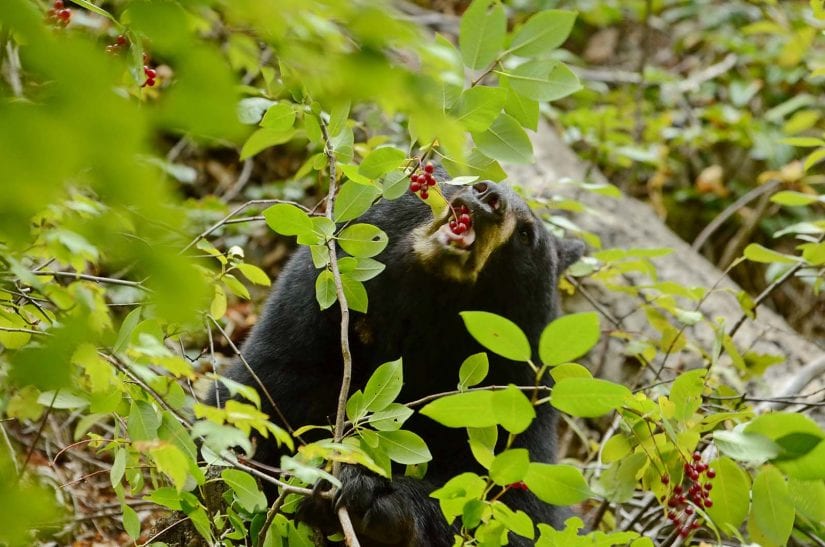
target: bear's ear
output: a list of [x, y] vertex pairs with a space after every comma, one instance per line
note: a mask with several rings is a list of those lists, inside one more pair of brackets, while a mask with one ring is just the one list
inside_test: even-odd
[[558, 251], [559, 258], [558, 273], [560, 274], [566, 270], [571, 265], [580, 259], [583, 255], [585, 251], [585, 245], [581, 240], [565, 239], [559, 240]]

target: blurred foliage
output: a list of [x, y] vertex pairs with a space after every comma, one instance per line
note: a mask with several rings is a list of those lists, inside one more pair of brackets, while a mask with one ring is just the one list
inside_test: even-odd
[[[712, 0], [686, 2], [663, 0], [538, 2], [542, 5], [567, 7], [580, 10], [580, 21], [568, 45], [585, 67], [584, 90], [562, 104], [555, 114], [567, 141], [624, 191], [646, 199], [683, 239], [696, 242], [705, 256], [725, 270], [749, 243], [756, 242], [791, 252], [795, 239], [786, 226], [822, 219], [823, 207], [783, 207], [771, 201], [771, 195], [784, 190], [804, 193], [815, 198], [822, 192], [820, 139], [824, 128], [820, 89], [825, 73], [825, 46], [818, 36], [825, 25], [818, 2], [798, 1], [723, 2]], [[825, 311], [820, 293], [822, 280], [814, 276], [800, 278], [772, 294], [772, 303], [800, 332], [822, 340]], [[731, 271], [735, 281], [757, 294], [781, 274], [781, 268], [740, 266]], [[713, 233], [705, 234], [702, 229], [721, 216], [726, 220]]]
[[[377, 227], [352, 222], [378, 199], [395, 200], [407, 190], [411, 174], [428, 158], [439, 159], [458, 183], [506, 177], [502, 164], [531, 162], [534, 153], [526, 130], [537, 130], [541, 113], [560, 123], [569, 142], [626, 191], [646, 197], [687, 238], [737, 198], [774, 181], [760, 211], [739, 208], [705, 250], [724, 263], [768, 265], [768, 273], [801, 279], [808, 294], [819, 294], [825, 257], [817, 165], [824, 156], [818, 91], [819, 3], [671, 2], [472, 2], [458, 27], [438, 35], [379, 1], [295, 0], [46, 2], [6, 0], [0, 8], [0, 161], [4, 169], [0, 207], [0, 380], [0, 544], [88, 541], [87, 517], [102, 504], [113, 512], [92, 516], [116, 544], [153, 542], [162, 511], [180, 511], [204, 540], [225, 544], [304, 545], [310, 531], [291, 520], [297, 493], [271, 518], [253, 472], [229, 448], [251, 455], [251, 431], [292, 447], [292, 436], [262, 413], [258, 391], [213, 374], [221, 362], [236, 358], [236, 343], [254, 318], [243, 302], [259, 297], [285, 255], [283, 239], [270, 254], [261, 250], [274, 231], [311, 247], [318, 272], [317, 297], [322, 308], [335, 304], [334, 269], [327, 245], [335, 241], [348, 255], [337, 261], [347, 300], [355, 311], [368, 308], [363, 283], [384, 268], [373, 258], [387, 241]], [[547, 501], [567, 504], [590, 498], [618, 506], [649, 493], [658, 538], [679, 532], [665, 518], [675, 485], [688, 484], [693, 450], [714, 458], [715, 489], [703, 518], [702, 536], [746, 537], [770, 546], [823, 534], [825, 432], [804, 414], [780, 413], [756, 417], [742, 394], [746, 384], [783, 356], [741, 354], [728, 331], [697, 310], [710, 289], [658, 281], [653, 260], [670, 249], [606, 249], [559, 212], [583, 209], [579, 202], [554, 198], [529, 200], [553, 231], [579, 233], [596, 251], [572, 272], [615, 291], [657, 294], [642, 307], [659, 337], [652, 340], [615, 328], [631, 359], [665, 369], [670, 355], [686, 348], [702, 356], [706, 366], [640, 392], [597, 378], [578, 363], [603, 335], [596, 314], [570, 315], [547, 326], [547, 337], [573, 340], [561, 355], [542, 345], [543, 367], [529, 362], [519, 329], [502, 318], [466, 314], [467, 329], [490, 351], [528, 362], [538, 377], [550, 373], [559, 386], [547, 400], [530, 400], [518, 390], [475, 391], [439, 398], [421, 411], [454, 427], [482, 426], [473, 450], [487, 474], [459, 476], [435, 493], [446, 515], [462, 517], [461, 543], [498, 546], [509, 531], [531, 538], [534, 526], [497, 499], [503, 489], [525, 486]], [[331, 461], [355, 462], [389, 476], [393, 463], [414, 466], [427, 459], [426, 440], [399, 428], [414, 410], [394, 401], [404, 377], [400, 361], [381, 366], [363, 388], [352, 393], [346, 410], [353, 426], [346, 443], [312, 442], [281, 463], [295, 486], [328, 478]], [[583, 442], [580, 459], [553, 466], [529, 462], [519, 450], [496, 450], [497, 428], [516, 436], [531, 422], [536, 404], [552, 404], [575, 420], [615, 413], [617, 426], [600, 440]], [[582, 521], [573, 518], [562, 531], [539, 525], [538, 545], [652, 543], [605, 509], [597, 531], [577, 537]], [[217, 509], [207, 503], [207, 469], [216, 462], [233, 468], [222, 471], [225, 505]], [[219, 380], [237, 397], [222, 409], [201, 404], [197, 392]], [[456, 366], [462, 391], [487, 375], [481, 353]], [[683, 336], [685, 327], [701, 321], [718, 333], [716, 347], [704, 348]], [[333, 168], [340, 188], [329, 219], [322, 214]], [[641, 289], [618, 281], [629, 272], [651, 281]], [[615, 187], [571, 181], [585, 190], [616, 195]], [[570, 66], [585, 60], [584, 90]], [[425, 202], [436, 210], [443, 205], [437, 186]], [[455, 410], [469, 398], [479, 405], [477, 414]], [[743, 314], [753, 316], [754, 301], [742, 291]], [[614, 44], [599, 57], [596, 40]], [[725, 250], [714, 242], [729, 239], [740, 243]], [[723, 352], [733, 371], [719, 372]], [[725, 68], [704, 79], [707, 66]], [[564, 497], [548, 484], [566, 485]], [[628, 87], [615, 79], [637, 77]]]

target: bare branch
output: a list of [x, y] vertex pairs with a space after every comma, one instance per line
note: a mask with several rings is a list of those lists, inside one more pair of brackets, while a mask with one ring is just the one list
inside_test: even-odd
[[182, 249], [178, 254], [183, 254], [200, 241], [228, 222], [228, 220], [252, 206], [259, 205], [272, 205], [282, 203], [290, 204], [300, 208], [305, 211], [310, 212], [306, 207], [296, 202], [286, 200], [270, 199], [260, 199], [258, 200], [250, 200], [237, 207], [220, 220], [199, 234]]
[[100, 283], [127, 286], [136, 288], [147, 292], [151, 292], [151, 290], [143, 286], [141, 282], [130, 281], [126, 280], [89, 275], [75, 272], [51, 271], [36, 270], [31, 273], [38, 276], [51, 276], [61, 278], [79, 279], [97, 282]]

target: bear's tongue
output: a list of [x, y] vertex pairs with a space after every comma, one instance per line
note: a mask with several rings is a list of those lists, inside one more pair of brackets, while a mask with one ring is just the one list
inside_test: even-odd
[[461, 234], [455, 234], [447, 223], [440, 227], [436, 233], [439, 242], [446, 246], [451, 246], [462, 249], [466, 249], [470, 247], [474, 241], [476, 236], [475, 230], [471, 227], [466, 231]]

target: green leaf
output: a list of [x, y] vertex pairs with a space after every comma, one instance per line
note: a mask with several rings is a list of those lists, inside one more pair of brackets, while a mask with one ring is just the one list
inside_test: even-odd
[[217, 320], [223, 317], [227, 310], [227, 299], [226, 294], [223, 288], [217, 284], [213, 286], [214, 294], [210, 304], [210, 315]]
[[406, 430], [398, 430], [396, 431], [379, 431], [376, 434], [380, 440], [380, 446], [386, 453], [391, 460], [406, 465], [413, 465], [423, 463], [431, 460], [432, 456], [423, 439], [414, 433]]
[[577, 14], [577, 12], [561, 10], [545, 10], [534, 15], [523, 25], [515, 33], [508, 52], [523, 57], [529, 57], [548, 52], [560, 46], [567, 38], [572, 30]]
[[316, 280], [315, 288], [316, 292], [316, 298], [322, 310], [326, 309], [333, 305], [337, 300], [337, 293], [333, 274], [328, 270], [321, 271]]
[[539, 354], [542, 364], [552, 366], [573, 361], [587, 353], [598, 341], [601, 335], [598, 315], [594, 312], [585, 312], [560, 317], [551, 322], [542, 332], [539, 343]]
[[149, 452], [158, 469], [169, 477], [175, 486], [178, 492], [182, 491], [185, 485], [189, 467], [189, 460], [179, 448], [172, 444], [165, 444], [151, 449], [150, 448]]
[[110, 470], [110, 481], [113, 488], [116, 488], [120, 483], [124, 475], [126, 466], [127, 456], [127, 452], [123, 447], [116, 450], [112, 466]]
[[249, 474], [243, 471], [234, 469], [226, 469], [221, 472], [221, 477], [224, 481], [233, 491], [238, 502], [246, 511], [250, 512], [261, 511], [267, 507], [266, 497], [260, 489], [255, 479]]
[[190, 495], [189, 493], [179, 494], [173, 487], [160, 487], [150, 492], [143, 498], [147, 500], [175, 511], [180, 511], [182, 508], [181, 499]]
[[131, 405], [129, 417], [127, 423], [127, 429], [129, 436], [132, 441], [148, 441], [156, 439], [157, 431], [161, 423], [159, 415], [151, 405], [142, 401], [133, 401]]
[[825, 140], [819, 138], [811, 137], [790, 137], [781, 140], [782, 143], [792, 146], [799, 147], [816, 147], [825, 146]]
[[519, 123], [511, 116], [507, 114], [501, 114], [493, 123], [489, 129], [481, 133], [473, 133], [474, 142], [481, 152], [487, 156], [496, 160], [514, 163], [531, 163], [533, 159], [533, 153], [531, 141]]
[[748, 520], [748, 528], [753, 540], [765, 547], [786, 545], [793, 527], [795, 511], [784, 477], [776, 468], [768, 466], [761, 469], [754, 479], [752, 491], [752, 500], [750, 516]]
[[281, 235], [292, 236], [307, 234], [313, 233], [313, 224], [312, 220], [307, 213], [295, 206], [290, 204], [275, 204], [262, 212], [268, 226]]
[[819, 148], [810, 153], [806, 158], [804, 162], [804, 168], [806, 172], [812, 167], [822, 161], [825, 157], [825, 148]]
[[296, 117], [293, 105], [287, 102], [281, 102], [272, 106], [267, 110], [260, 123], [261, 127], [268, 128], [274, 131], [281, 132], [285, 132], [293, 127]]
[[341, 274], [341, 281], [343, 290], [347, 303], [348, 308], [357, 312], [366, 313], [368, 308], [368, 296], [364, 285], [347, 274]]
[[384, 199], [391, 200], [397, 199], [406, 193], [409, 185], [409, 180], [407, 175], [401, 170], [389, 172], [382, 180], [382, 192]]
[[370, 185], [359, 184], [352, 181], [347, 181], [342, 186], [336, 198], [334, 209], [334, 213], [335, 221], [341, 223], [357, 218], [367, 211], [373, 203], [381, 194], [381, 190], [374, 186]]
[[751, 243], [745, 248], [744, 253], [745, 258], [754, 262], [765, 263], [794, 263], [799, 262], [797, 258], [774, 251], [756, 243]]
[[576, 504], [590, 497], [590, 491], [584, 478], [577, 468], [567, 465], [536, 463], [530, 463], [524, 481], [528, 487], [539, 499], [550, 504], [562, 506]]
[[382, 410], [388, 407], [396, 398], [400, 393], [403, 383], [403, 378], [402, 359], [382, 364], [373, 373], [369, 379], [364, 389], [364, 405], [367, 410], [374, 412]]
[[118, 332], [117, 338], [112, 348], [113, 353], [119, 353], [131, 339], [131, 335], [138, 323], [139, 323], [142, 310], [142, 306], [138, 306], [125, 317]]
[[502, 88], [483, 86], [478, 85], [465, 90], [460, 97], [457, 109], [457, 118], [465, 127], [468, 131], [479, 132], [487, 130], [500, 113], [505, 104], [506, 92]]
[[577, 76], [567, 66], [560, 62], [552, 60], [536, 60], [523, 63], [507, 73], [510, 88], [519, 94], [530, 99], [543, 102], [556, 100], [571, 94], [582, 88]]
[[358, 281], [364, 282], [374, 278], [382, 272], [383, 272], [386, 266], [382, 263], [370, 258], [358, 258], [355, 266], [352, 270], [347, 272], [349, 276]]
[[484, 68], [495, 60], [503, 45], [506, 34], [507, 19], [503, 8], [499, 3], [488, 0], [474, 0], [461, 18], [459, 30], [459, 47], [464, 65], [472, 69], [479, 69]]
[[486, 391], [475, 391], [445, 396], [425, 405], [419, 412], [448, 427], [469, 427], [482, 428], [499, 424], [492, 410], [492, 400], [493, 392]]
[[462, 364], [459, 371], [459, 380], [458, 389], [461, 391], [478, 384], [486, 378], [489, 368], [489, 361], [486, 353], [482, 352], [470, 356], [465, 359]]
[[140, 520], [136, 512], [129, 506], [124, 503], [122, 506], [122, 521], [124, 529], [131, 539], [137, 540], [140, 535], [141, 525]]
[[706, 510], [718, 527], [731, 536], [743, 523], [748, 513], [749, 505], [750, 477], [742, 468], [729, 458], [723, 457], [714, 461], [711, 466], [716, 472], [716, 476], [713, 480], [713, 487], [710, 498], [714, 505]]
[[501, 523], [509, 530], [521, 536], [533, 539], [535, 535], [534, 525], [529, 515], [520, 510], [514, 511], [500, 501], [494, 501], [492, 504], [492, 510], [495, 520]]
[[507, 431], [514, 434], [519, 434], [526, 430], [532, 422], [536, 415], [535, 410], [530, 401], [525, 394], [514, 386], [511, 385], [502, 390], [493, 392], [492, 401], [493, 409], [493, 413], [498, 423]]
[[746, 462], [761, 463], [776, 457], [780, 452], [780, 447], [769, 438], [757, 433], [751, 433], [739, 430], [729, 431], [718, 430], [713, 432], [714, 443], [721, 452], [736, 460]]
[[825, 522], [825, 484], [822, 480], [814, 481], [807, 481], [791, 478], [788, 483], [789, 493], [795, 508], [799, 515], [809, 519], [814, 522]]
[[511, 89], [508, 89], [504, 108], [506, 113], [510, 115], [520, 123], [525, 128], [537, 131], [538, 127], [539, 113], [539, 102], [526, 98]]
[[368, 421], [374, 428], [380, 431], [393, 431], [398, 430], [409, 417], [413, 414], [413, 410], [399, 403], [390, 403], [387, 407], [371, 415]]
[[343, 229], [336, 238], [342, 249], [351, 255], [360, 258], [368, 258], [376, 256], [383, 251], [388, 242], [388, 237], [384, 232], [374, 225], [361, 223], [351, 225]]
[[251, 282], [257, 285], [266, 286], [270, 286], [271, 282], [266, 273], [260, 268], [254, 265], [245, 263], [241, 263], [235, 267]]
[[295, 130], [291, 129], [283, 131], [267, 128], [262, 128], [257, 130], [247, 139], [242, 148], [240, 156], [240, 160], [245, 160], [270, 147], [289, 142], [295, 134]]
[[590, 378], [566, 378], [557, 383], [552, 389], [551, 404], [561, 411], [576, 417], [597, 417], [605, 414], [622, 406], [627, 399], [633, 396], [627, 387], [605, 380]]
[[681, 373], [673, 383], [671, 388], [670, 397], [675, 406], [675, 410], [674, 417], [678, 420], [685, 421], [691, 418], [701, 405], [704, 388], [705, 369], [701, 368]]
[[360, 174], [371, 179], [376, 179], [398, 168], [406, 158], [406, 154], [401, 150], [397, 148], [387, 146], [387, 147], [378, 148], [369, 153], [360, 164], [359, 169]]
[[230, 291], [234, 295], [241, 297], [247, 300], [251, 298], [247, 288], [235, 277], [231, 274], [226, 273], [221, 279], [225, 285]]
[[505, 318], [489, 312], [477, 311], [466, 311], [460, 313], [467, 329], [470, 333], [480, 344], [496, 354], [515, 361], [529, 361], [531, 357], [531, 349], [528, 339], [521, 329], [513, 322]]
[[522, 481], [527, 473], [530, 462], [529, 457], [529, 453], [526, 449], [520, 448], [506, 450], [496, 456], [490, 467], [490, 477], [495, 483], [503, 486]]
[[823, 200], [820, 196], [793, 191], [781, 191], [770, 197], [771, 201], [786, 206], [804, 206]]

